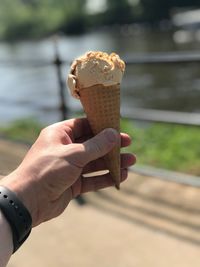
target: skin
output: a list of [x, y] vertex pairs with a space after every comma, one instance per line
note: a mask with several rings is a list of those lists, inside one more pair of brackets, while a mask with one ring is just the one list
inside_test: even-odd
[[[71, 200], [79, 195], [87, 192], [94, 191], [110, 186], [114, 185], [109, 173], [101, 176], [83, 177], [82, 174], [105, 169], [104, 162], [101, 157], [108, 153], [118, 142], [120, 137], [122, 147], [130, 146], [131, 140], [128, 135], [123, 133], [119, 134], [113, 129], [106, 129], [99, 134], [93, 137], [87, 119], [72, 119], [54, 124], [42, 130], [38, 138], [31, 148], [18, 168], [10, 174], [1, 180], [1, 184], [14, 191], [28, 209], [32, 217], [33, 227], [41, 223], [51, 219], [61, 214], [65, 209]], [[135, 163], [136, 159], [134, 154], [121, 154], [121, 182], [127, 178], [127, 168]]]

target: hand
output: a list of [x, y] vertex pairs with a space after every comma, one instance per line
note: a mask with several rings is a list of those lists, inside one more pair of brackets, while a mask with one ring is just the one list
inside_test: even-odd
[[[108, 153], [117, 143], [121, 137], [121, 146], [124, 147], [130, 145], [131, 141], [130, 137], [126, 134], [119, 135], [114, 129], [107, 129], [93, 137], [87, 119], [72, 119], [54, 124], [42, 130], [40, 135], [18, 168], [13, 172], [2, 180], [1, 184], [6, 186], [10, 189], [15, 192], [29, 210], [31, 214], [34, 226], [59, 215], [64, 211], [71, 199], [85, 192], [94, 191], [113, 185], [114, 183], [109, 173], [101, 176], [87, 177], [83, 177], [82, 174], [105, 169], [104, 161], [101, 157]], [[127, 168], [131, 165], [135, 163], [135, 156], [131, 154], [121, 154], [121, 178], [123, 182], [127, 177]]]

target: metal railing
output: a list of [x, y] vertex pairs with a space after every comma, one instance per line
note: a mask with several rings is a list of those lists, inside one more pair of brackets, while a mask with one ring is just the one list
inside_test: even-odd
[[[126, 110], [122, 110], [122, 116], [127, 119], [151, 122], [156, 122], [169, 123], [192, 126], [200, 126], [200, 113], [194, 113], [171, 111], [150, 109], [136, 108], [126, 108]], [[0, 64], [7, 66], [14, 65], [28, 67], [26, 66], [42, 67], [54, 65], [57, 74], [59, 94], [60, 101], [59, 108], [61, 116], [61, 120], [68, 118], [69, 112], [70, 110], [66, 104], [67, 102], [65, 98], [65, 90], [66, 90], [61, 71], [63, 65], [70, 65], [73, 60], [65, 60], [60, 57], [59, 52], [57, 40], [55, 40], [54, 44], [55, 56], [53, 61], [41, 60], [31, 61], [12, 61], [0, 60]], [[155, 53], [147, 54], [127, 55], [124, 59], [128, 66], [132, 65], [147, 64], [179, 64], [200, 63], [200, 52], [168, 52], [166, 53]], [[184, 183], [188, 185], [200, 187], [199, 177], [188, 175], [182, 175], [182, 179], [177, 173], [168, 171], [167, 172], [163, 171], [164, 175], [161, 175], [161, 170], [153, 168], [144, 168], [139, 167], [132, 169], [136, 172], [140, 174], [153, 176], [158, 177], [162, 179], [173, 181], [177, 183]]]
[[[152, 122], [159, 122], [186, 125], [196, 126], [200, 126], [200, 114], [198, 113], [181, 112], [175, 111], [160, 110], [139, 108], [126, 108], [126, 110], [122, 110], [122, 117], [133, 120], [140, 120]], [[165, 53], [157, 53], [134, 55], [129, 55], [124, 58], [127, 65], [152, 64], [169, 64], [196, 63], [200, 63], [200, 52], [167, 52]], [[68, 115], [66, 113], [68, 109], [65, 104], [67, 102], [63, 100], [62, 96], [64, 96], [63, 90], [64, 90], [60, 69], [63, 64], [71, 64], [72, 60], [62, 60], [59, 56], [58, 50], [57, 48], [57, 44], [55, 44], [55, 59], [53, 62], [57, 69], [61, 100], [61, 108], [62, 118], [64, 118]]]
[[[121, 113], [123, 117], [129, 119], [134, 120], [154, 122], [158, 122], [178, 124], [196, 126], [200, 126], [200, 113], [179, 112], [177, 111], [160, 110], [139, 108], [126, 108], [126, 110], [122, 110]], [[59, 52], [57, 40], [55, 40], [54, 45], [54, 53], [55, 55], [53, 61], [43, 60], [34, 60], [30, 62], [30, 60], [17, 61], [13, 60], [0, 60], [0, 64], [6, 66], [15, 65], [23, 67], [41, 67], [50, 66], [54, 65], [57, 74], [58, 84], [59, 100], [60, 98], [59, 108], [62, 120], [68, 117], [70, 111], [67, 105], [66, 97], [64, 92], [66, 90], [61, 71], [63, 65], [70, 65], [73, 59], [62, 59], [59, 54]], [[124, 60], [128, 66], [135, 65], [148, 64], [146, 65], [155, 64], [181, 64], [200, 63], [200, 52], [195, 52], [186, 51], [184, 52], [174, 52], [139, 54], [132, 54], [124, 56]]]

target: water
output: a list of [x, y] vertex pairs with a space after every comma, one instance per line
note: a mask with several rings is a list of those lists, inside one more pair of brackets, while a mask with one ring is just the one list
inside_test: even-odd
[[[54, 57], [54, 46], [51, 39], [47, 39], [36, 42], [22, 42], [14, 44], [0, 43], [0, 74], [1, 79], [0, 94], [0, 120], [1, 124], [8, 123], [16, 119], [27, 117], [33, 117], [46, 124], [52, 123], [60, 119], [59, 104], [58, 83], [55, 68], [49, 64], [40, 66], [33, 64], [38, 60], [46, 62], [51, 62]], [[152, 66], [148, 65], [129, 66], [126, 71], [123, 81], [122, 88], [122, 108], [129, 107], [138, 107], [195, 112], [200, 112], [200, 76], [198, 64], [182, 64], [180, 65], [157, 65]], [[168, 51], [193, 50], [198, 50], [199, 42], [190, 40], [184, 43], [178, 43], [174, 41], [172, 32], [166, 31], [155, 31], [145, 30], [137, 26], [129, 27], [125, 26], [119, 30], [106, 30], [75, 37], [63, 37], [59, 39], [59, 52], [62, 58], [70, 61], [81, 54], [89, 50], [101, 50], [109, 52], [116, 51], [121, 57], [134, 53], [140, 53]], [[66, 101], [71, 110], [75, 111], [81, 108], [79, 101], [70, 97], [66, 88]], [[62, 70], [64, 80], [69, 70], [69, 65], [65, 64]], [[12, 60], [20, 63], [14, 64], [7, 64], [1, 63], [3, 61]]]

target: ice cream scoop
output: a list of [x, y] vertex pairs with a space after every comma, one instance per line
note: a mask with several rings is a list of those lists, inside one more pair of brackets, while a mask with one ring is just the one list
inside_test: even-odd
[[[75, 60], [72, 64], [70, 72], [67, 79], [67, 84], [72, 95], [80, 100], [86, 114], [92, 130], [94, 134], [97, 134], [105, 128], [113, 128], [120, 132], [120, 85], [125, 68], [125, 64], [115, 52], [110, 54], [98, 51], [96, 52], [89, 52]], [[117, 188], [119, 189], [120, 185], [120, 139], [118, 145], [104, 157], [107, 168], [109, 170]]]
[[79, 98], [79, 92], [81, 89], [100, 84], [104, 86], [108, 86], [122, 83], [121, 82], [122, 78], [125, 68], [125, 64], [120, 58], [117, 54], [113, 53], [109, 54], [100, 51], [94, 52], [91, 51], [80, 57], [73, 62], [71, 68], [70, 73], [68, 77], [67, 83], [72, 95], [77, 98]]

